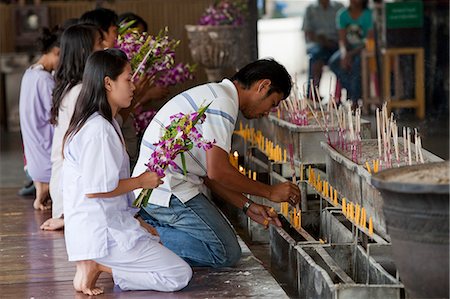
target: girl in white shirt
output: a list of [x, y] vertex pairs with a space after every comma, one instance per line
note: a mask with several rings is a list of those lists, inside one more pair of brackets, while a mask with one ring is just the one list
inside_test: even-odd
[[87, 62], [83, 76], [83, 83], [68, 130], [64, 137], [63, 188], [66, 245], [69, 261], [76, 261], [77, 270], [74, 280], [75, 289], [89, 295], [98, 295], [104, 291], [94, 286], [100, 272], [111, 273], [115, 282], [122, 290], [142, 290], [175, 291], [184, 288], [191, 279], [192, 271], [188, 264], [179, 257], [159, 243], [159, 238], [148, 233], [133, 216], [137, 209], [130, 208], [134, 198], [132, 190], [140, 188], [154, 188], [163, 182], [156, 173], [145, 172], [137, 177], [130, 178], [128, 157], [120, 129], [114, 117], [119, 109], [128, 107], [133, 97], [134, 86], [131, 80], [131, 67], [124, 53], [114, 48], [92, 53]]

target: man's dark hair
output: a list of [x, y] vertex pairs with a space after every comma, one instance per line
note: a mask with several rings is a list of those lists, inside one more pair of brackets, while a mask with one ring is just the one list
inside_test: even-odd
[[283, 94], [283, 99], [288, 97], [290, 93], [292, 86], [291, 77], [287, 71], [284, 66], [272, 59], [262, 59], [253, 62], [245, 66], [236, 73], [231, 79], [232, 81], [236, 81], [242, 85], [246, 89], [250, 88], [252, 84], [258, 81], [258, 80], [269, 79], [271, 82], [270, 88], [268, 94], [269, 95], [274, 92], [281, 93]]
[[91, 24], [95, 25], [105, 32], [108, 32], [110, 26], [118, 26], [118, 15], [112, 10], [104, 8], [99, 8], [86, 12], [80, 17], [79, 22], [81, 24]]

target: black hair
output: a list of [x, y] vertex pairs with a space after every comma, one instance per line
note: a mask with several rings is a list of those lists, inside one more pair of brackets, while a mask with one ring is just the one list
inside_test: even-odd
[[105, 32], [108, 32], [110, 26], [118, 26], [118, 15], [112, 10], [105, 8], [99, 8], [86, 12], [80, 17], [79, 22], [81, 24], [91, 24], [95, 25]]
[[56, 125], [60, 106], [63, 98], [68, 91], [77, 84], [81, 82], [83, 73], [87, 59], [92, 52], [96, 41], [97, 33], [101, 34], [99, 30], [96, 26], [87, 24], [79, 24], [68, 27], [63, 33], [61, 37], [60, 56], [59, 63], [55, 75], [55, 87], [53, 91], [52, 100], [53, 104], [52, 106], [50, 123]]
[[60, 27], [56, 26], [54, 28], [50, 29], [46, 27], [42, 28], [41, 34], [37, 41], [38, 42], [39, 50], [41, 54], [46, 54], [50, 52], [54, 47], [60, 47], [60, 39], [63, 31]]
[[265, 79], [269, 79], [271, 82], [270, 88], [268, 92], [268, 96], [269, 95], [274, 92], [281, 93], [283, 94], [283, 100], [289, 96], [292, 86], [291, 77], [287, 71], [284, 66], [272, 59], [261, 59], [248, 64], [238, 71], [231, 79], [232, 81], [236, 81], [242, 85], [246, 89], [250, 88], [252, 84], [260, 80]]
[[64, 137], [63, 145], [65, 141], [80, 130], [92, 114], [97, 112], [105, 119], [112, 124], [113, 117], [111, 108], [108, 101], [104, 81], [106, 77], [116, 80], [120, 74], [122, 74], [128, 62], [126, 54], [122, 51], [118, 49], [112, 48], [95, 52], [90, 55], [87, 61], [83, 76], [83, 84], [75, 106], [75, 109], [67, 131]]
[[71, 18], [67, 19], [63, 22], [62, 27], [65, 29], [71, 26], [75, 25], [79, 23], [79, 19], [77, 18]]
[[132, 26], [132, 27], [136, 27], [140, 25], [142, 25], [144, 29], [144, 32], [148, 32], [148, 26], [146, 21], [141, 17], [131, 12], [127, 12], [122, 14], [119, 16], [119, 23], [124, 22], [128, 22], [134, 20], [135, 20], [135, 22]]

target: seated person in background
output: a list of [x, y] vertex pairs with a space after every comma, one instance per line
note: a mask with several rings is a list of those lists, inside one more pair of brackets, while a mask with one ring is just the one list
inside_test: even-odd
[[[134, 177], [143, 172], [155, 148], [153, 144], [159, 141], [163, 133], [162, 127], [169, 125], [171, 121], [170, 117], [178, 112], [189, 113], [196, 111], [203, 104], [211, 104], [206, 112], [206, 121], [196, 126], [206, 140], [216, 141], [212, 148], [206, 151], [200, 148], [194, 147], [185, 155], [187, 174], [180, 173], [180, 168], [169, 166], [165, 171], [164, 183], [152, 191], [148, 205], [140, 210], [139, 214], [143, 219], [156, 228], [161, 237], [162, 243], [193, 266], [227, 267], [236, 264], [240, 258], [241, 251], [236, 235], [228, 221], [209, 198], [204, 195], [205, 186], [226, 201], [244, 211], [250, 218], [266, 227], [270, 224], [281, 225], [276, 212], [270, 207], [251, 202], [244, 194], [251, 194], [267, 198], [274, 202], [288, 201], [294, 205], [301, 199], [298, 187], [290, 182], [273, 185], [269, 185], [249, 179], [230, 164], [229, 155], [231, 148], [231, 141], [239, 110], [249, 119], [260, 118], [266, 115], [291, 93], [291, 77], [283, 66], [273, 60], [259, 60], [245, 66], [231, 78], [218, 83], [208, 83], [190, 89], [169, 100], [158, 112], [145, 131], [141, 145], [138, 161], [133, 172]], [[175, 160], [176, 165], [183, 165], [179, 156]], [[140, 190], [136, 190], [134, 194], [139, 195]]]
[[367, 6], [369, 0], [350, 0], [350, 4], [348, 8], [342, 8], [336, 17], [336, 21], [339, 32], [339, 50], [330, 58], [329, 65], [331, 69], [336, 75], [342, 87], [347, 90], [347, 96], [353, 103], [353, 107], [356, 107], [361, 97], [361, 61], [360, 54], [365, 45], [366, 38], [373, 38], [373, 27], [372, 12]]
[[327, 64], [330, 58], [338, 49], [338, 32], [336, 28], [336, 14], [343, 6], [342, 4], [334, 1], [326, 0], [316, 0], [316, 3], [311, 4], [307, 7], [303, 23], [302, 31], [304, 31], [307, 44], [307, 53], [310, 57], [309, 64], [308, 90], [307, 92], [309, 96], [310, 92], [310, 82], [313, 81], [313, 86], [319, 86], [322, 72], [323, 66]]

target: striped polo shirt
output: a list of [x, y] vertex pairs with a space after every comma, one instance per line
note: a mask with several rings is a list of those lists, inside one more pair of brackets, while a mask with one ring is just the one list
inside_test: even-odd
[[[144, 172], [149, 159], [155, 147], [154, 143], [158, 143], [164, 132], [164, 128], [170, 124], [170, 116], [181, 112], [185, 114], [197, 111], [199, 107], [211, 103], [206, 113], [206, 121], [196, 126], [206, 140], [210, 141], [215, 140], [215, 145], [221, 148], [228, 153], [231, 149], [231, 140], [239, 109], [239, 103], [237, 89], [230, 80], [226, 79], [219, 83], [209, 83], [192, 88], [177, 95], [167, 102], [158, 112], [145, 131], [140, 148], [139, 158], [133, 172], [133, 177], [137, 176]], [[184, 203], [204, 190], [202, 177], [207, 176], [206, 157], [206, 151], [195, 147], [185, 154], [186, 161], [187, 175], [183, 175], [181, 160], [179, 156], [174, 160], [178, 167], [169, 166], [165, 172], [164, 183], [157, 188], [153, 190], [149, 202], [158, 205], [168, 207], [172, 193]], [[141, 190], [137, 189], [134, 193], [137, 197]]]

